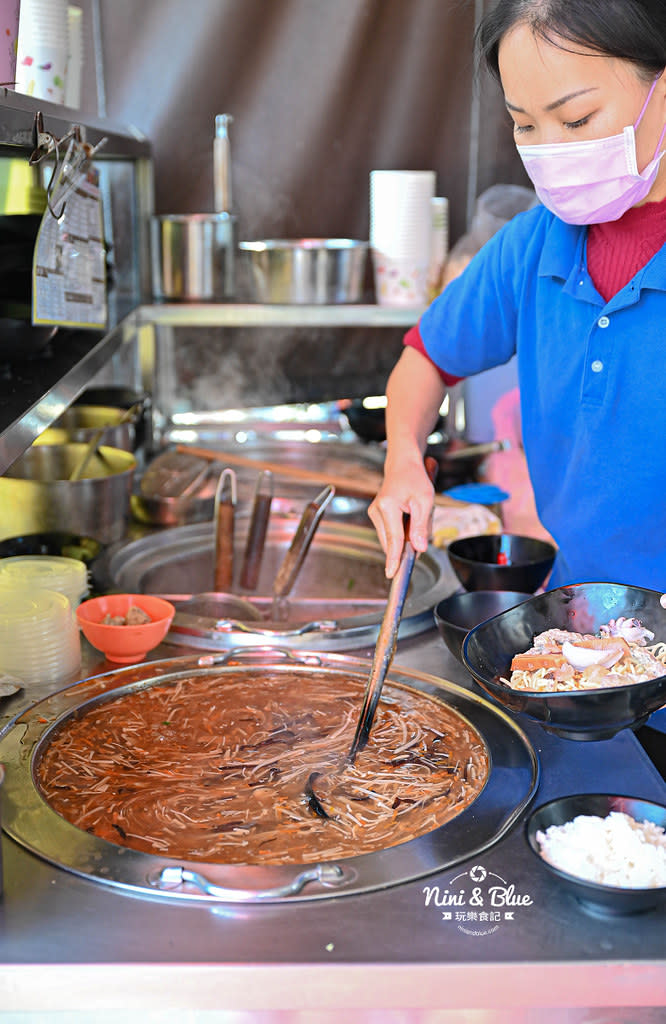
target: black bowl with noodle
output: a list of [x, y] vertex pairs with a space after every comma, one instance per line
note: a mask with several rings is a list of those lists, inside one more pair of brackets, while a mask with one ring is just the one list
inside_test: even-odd
[[535, 809], [528, 818], [525, 831], [527, 843], [544, 867], [555, 878], [591, 913], [601, 916], [611, 916], [641, 913], [662, 906], [666, 901], [666, 887], [630, 888], [589, 880], [565, 871], [546, 860], [543, 856], [537, 833], [544, 833], [550, 826], [562, 826], [581, 815], [598, 817], [604, 819], [613, 811], [625, 814], [639, 822], [650, 822], [661, 828], [666, 828], [666, 806], [634, 797], [605, 794], [579, 794], [553, 800]]
[[645, 681], [603, 688], [545, 692], [514, 689], [501, 680], [510, 678], [512, 657], [531, 648], [535, 635], [553, 628], [597, 635], [601, 626], [622, 616], [639, 619], [642, 625], [654, 633], [654, 645], [666, 640], [666, 611], [661, 605], [659, 592], [623, 584], [593, 582], [568, 585], [536, 596], [475, 627], [467, 636], [463, 645], [463, 663], [480, 686], [499, 703], [512, 712], [522, 714], [542, 725], [545, 730], [569, 739], [598, 740], [609, 738], [623, 729], [641, 726], [650, 714], [666, 703], [666, 665], [662, 676]]

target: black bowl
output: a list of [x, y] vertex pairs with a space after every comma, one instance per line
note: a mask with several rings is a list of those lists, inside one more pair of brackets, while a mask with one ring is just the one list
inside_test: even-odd
[[604, 818], [612, 811], [623, 812], [639, 822], [648, 821], [666, 829], [666, 806], [633, 797], [604, 794], [581, 794], [554, 800], [534, 810], [526, 823], [526, 838], [530, 848], [544, 867], [588, 910], [596, 915], [611, 916], [641, 913], [666, 903], [666, 887], [642, 888], [624, 888], [589, 881], [570, 874], [547, 862], [541, 855], [536, 833], [549, 827], [563, 825], [579, 815], [590, 815]]
[[523, 714], [542, 725], [545, 730], [569, 739], [598, 740], [609, 738], [623, 729], [641, 726], [650, 714], [666, 703], [666, 675], [640, 683], [601, 689], [546, 693], [514, 690], [500, 680], [509, 677], [513, 655], [530, 648], [534, 635], [551, 628], [560, 628], [595, 634], [601, 625], [621, 616], [636, 617], [655, 634], [655, 643], [666, 639], [666, 612], [661, 605], [659, 592], [627, 585], [597, 582], [570, 585], [537, 595], [471, 630], [463, 643], [463, 663], [484, 690], [510, 711]]
[[505, 590], [533, 594], [545, 581], [552, 567], [556, 553], [555, 545], [541, 539], [505, 533], [473, 536], [452, 541], [447, 548], [450, 564], [463, 586], [468, 590]]
[[438, 603], [434, 609], [434, 617], [437, 628], [448, 649], [462, 663], [462, 644], [468, 632], [480, 623], [528, 599], [531, 595], [524, 593], [492, 590], [484, 591], [456, 592]]

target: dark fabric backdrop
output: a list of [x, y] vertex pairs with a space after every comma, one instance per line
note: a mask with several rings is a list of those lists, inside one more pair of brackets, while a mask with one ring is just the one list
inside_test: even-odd
[[[368, 238], [368, 175], [372, 168], [435, 169], [440, 193], [450, 197], [452, 238], [464, 231], [470, 178], [470, 134], [474, 69], [472, 40], [480, 3], [467, 0], [139, 0], [101, 0], [101, 14], [107, 111], [113, 119], [133, 123], [152, 140], [155, 156], [157, 213], [187, 213], [213, 210], [212, 145], [215, 113], [230, 112], [234, 118], [231, 133], [235, 199], [242, 237], [340, 235]], [[477, 192], [497, 181], [524, 182], [497, 87], [483, 76], [481, 94], [482, 111]]]
[[[449, 196], [451, 241], [464, 233], [474, 196], [495, 182], [525, 183], [497, 84], [481, 75], [476, 107], [473, 35], [485, 0], [99, 0], [106, 109], [112, 120], [133, 124], [152, 140], [155, 162], [155, 208], [158, 213], [204, 212], [213, 210], [212, 147], [215, 113], [229, 112], [234, 118], [231, 133], [234, 197], [240, 238], [324, 236], [369, 237], [368, 176], [372, 168], [435, 169], [438, 193]], [[218, 407], [236, 403], [315, 400], [380, 392], [401, 347], [401, 330], [333, 332], [235, 332], [179, 332], [179, 359], [193, 369], [211, 361], [220, 368], [190, 402]], [[372, 300], [372, 275], [368, 272], [367, 297]], [[90, 84], [83, 99], [91, 103], [94, 89]], [[224, 375], [232, 362], [241, 372]]]

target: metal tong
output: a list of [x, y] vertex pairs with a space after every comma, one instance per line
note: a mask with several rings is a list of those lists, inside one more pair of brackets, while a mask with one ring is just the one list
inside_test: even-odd
[[[417, 554], [409, 537], [410, 523], [409, 516], [404, 516], [404, 544], [399, 567], [391, 582], [388, 598], [379, 633], [372, 664], [354, 737], [343, 766], [353, 764], [359, 751], [367, 744], [385, 679], [394, 656], [400, 623]], [[313, 772], [308, 778], [305, 789], [310, 807], [318, 816], [325, 818], [331, 817], [313, 790], [313, 784], [321, 773]], [[437, 472], [437, 462], [433, 457], [427, 457], [424, 464], [432, 482]]]
[[257, 586], [264, 550], [273, 496], [273, 474], [267, 470], [261, 473], [258, 479], [255, 491], [243, 562], [240, 577], [240, 586], [247, 590], [254, 590]]
[[273, 586], [273, 614], [279, 619], [282, 609], [281, 603], [287, 596], [291, 590], [311, 544], [320, 521], [326, 508], [335, 494], [335, 488], [329, 484], [321, 493], [306, 506], [287, 553], [276, 575]]

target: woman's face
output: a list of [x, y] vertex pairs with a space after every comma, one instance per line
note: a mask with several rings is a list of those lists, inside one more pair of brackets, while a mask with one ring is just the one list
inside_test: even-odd
[[[621, 133], [624, 127], [635, 123], [649, 92], [651, 83], [641, 76], [631, 63], [580, 49], [576, 52], [556, 46], [536, 37], [527, 25], [517, 25], [503, 38], [499, 50], [499, 68], [507, 108], [514, 122], [514, 138], [518, 145], [548, 144], [602, 138]], [[642, 171], [652, 159], [666, 120], [666, 71], [660, 77], [636, 134], [638, 168]], [[658, 177], [648, 199], [653, 200], [666, 197], [666, 157], [661, 163]], [[562, 47], [573, 47], [566, 41], [562, 41]]]

